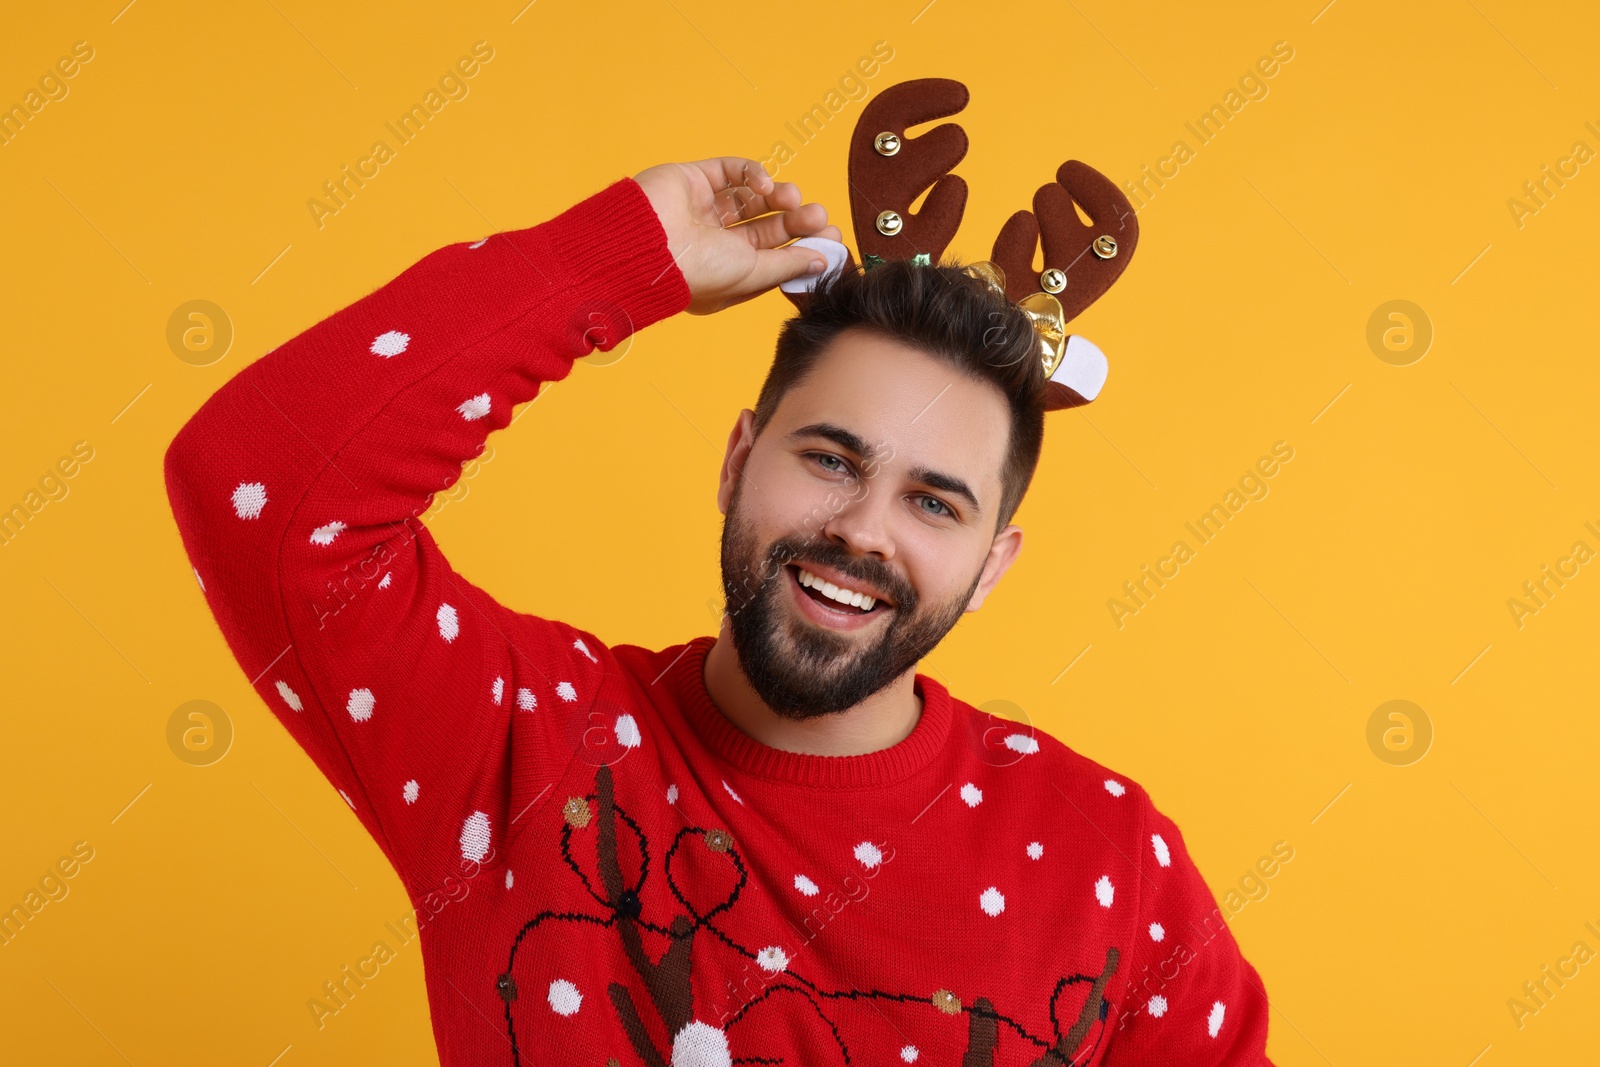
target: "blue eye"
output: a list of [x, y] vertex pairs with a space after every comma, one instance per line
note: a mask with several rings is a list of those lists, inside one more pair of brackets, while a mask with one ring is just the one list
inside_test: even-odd
[[942, 515], [951, 513], [947, 505], [935, 498], [928, 496], [924, 496], [920, 498], [926, 504], [931, 504], [933, 508], [924, 507], [924, 509], [935, 515]]
[[838, 472], [845, 469], [843, 461], [837, 456], [831, 454], [821, 453], [813, 453], [814, 458], [829, 472]]

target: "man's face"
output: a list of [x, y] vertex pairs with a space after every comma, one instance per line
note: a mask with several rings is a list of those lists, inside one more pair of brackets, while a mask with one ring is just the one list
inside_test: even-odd
[[755, 691], [774, 712], [792, 719], [806, 719], [850, 708], [913, 668], [968, 610], [975, 610], [1020, 549], [1021, 531], [1013, 525], [995, 532], [1009, 431], [1009, 408], [1001, 390], [902, 343], [862, 330], [844, 332], [820, 355], [806, 379], [787, 392], [758, 439], [753, 437], [750, 412], [744, 412], [730, 437], [719, 502], [725, 514], [721, 566], [731, 632], [741, 666]]

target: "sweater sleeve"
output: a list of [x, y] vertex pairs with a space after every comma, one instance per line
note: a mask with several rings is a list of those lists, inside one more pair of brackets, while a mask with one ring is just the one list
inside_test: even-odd
[[[689, 291], [669, 252], [662, 226], [637, 182], [624, 178], [543, 224], [435, 250], [373, 292], [319, 322], [247, 367], [214, 393], [178, 433], [165, 455], [165, 479], [176, 523], [203, 593], [233, 654], [261, 697], [365, 825], [415, 897], [480, 863], [492, 865], [524, 813], [548, 793], [577, 754], [611, 657], [600, 641], [568, 625], [511, 611], [453, 570], [420, 518], [520, 405], [569, 372], [573, 361], [688, 306]], [[547, 500], [544, 525], [576, 537], [582, 518]]]
[[1104, 1063], [1105, 1067], [1272, 1067], [1266, 1053], [1269, 1005], [1258, 973], [1243, 956], [1214, 897], [1188, 853], [1176, 824], [1149, 805], [1139, 844], [1141, 869], [1140, 902], [1124, 985]]

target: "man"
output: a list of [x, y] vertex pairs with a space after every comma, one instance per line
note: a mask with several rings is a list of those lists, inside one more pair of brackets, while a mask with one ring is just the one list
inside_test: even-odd
[[[386, 852], [416, 907], [440, 1062], [728, 1067], [734, 1064], [1265, 1064], [1266, 998], [1172, 825], [1137, 786], [1033, 729], [984, 717], [914, 667], [966, 611], [978, 609], [1018, 555], [1023, 533], [1010, 521], [1039, 455], [1042, 377], [1021, 312], [953, 267], [899, 265], [826, 276], [785, 332], [755, 410], [741, 412], [729, 437], [718, 496], [727, 609], [720, 634], [653, 652], [510, 609], [454, 572], [418, 518], [543, 382], [565, 377], [573, 361], [675, 312], [711, 313], [821, 268], [820, 255], [787, 243], [800, 236], [840, 237], [823, 210], [746, 158], [650, 167], [538, 226], [445, 247], [244, 369], [179, 432], [165, 459], [170, 499], [198, 580], [240, 667]], [[547, 523], [578, 547], [584, 518], [548, 500]], [[337, 1009], [343, 986], [310, 1006], [318, 1018]], [[630, 564], [648, 582], [649, 554]]]

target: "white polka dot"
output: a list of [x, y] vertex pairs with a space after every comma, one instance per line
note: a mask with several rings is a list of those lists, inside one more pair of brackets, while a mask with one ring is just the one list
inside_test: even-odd
[[499, 705], [502, 701], [504, 693], [504, 678], [497, 676], [494, 681], [492, 688], [492, 694], [495, 705]]
[[474, 421], [490, 414], [491, 408], [491, 396], [485, 392], [470, 398], [459, 405], [456, 409], [466, 421]]
[[392, 582], [392, 572], [386, 572], [382, 579], [378, 583], [378, 588], [383, 589], [389, 588]]
[[1007, 748], [1023, 754], [1032, 754], [1039, 751], [1039, 744], [1036, 738], [1027, 734], [1014, 733], [1007, 736], [1004, 742]]
[[486, 237], [469, 245], [469, 249], [476, 249], [481, 247], [486, 244], [489, 238]]
[[375, 697], [371, 690], [366, 688], [358, 688], [351, 691], [347, 700], [347, 710], [352, 719], [357, 722], [363, 722], [371, 718], [375, 703]]
[[985, 913], [991, 916], [997, 916], [1003, 912], [1005, 907], [1005, 897], [996, 887], [991, 886], [980, 895], [980, 906]]
[[1043, 855], [1043, 846], [1041, 842], [1033, 841], [1027, 847], [1027, 854], [1032, 859], [1037, 860]]
[[347, 528], [345, 523], [341, 521], [334, 521], [317, 528], [310, 533], [310, 542], [319, 545], [330, 545], [343, 530]]
[[408, 334], [398, 331], [391, 330], [380, 335], [371, 343], [370, 352], [388, 358], [402, 353], [407, 349], [410, 338]]
[[524, 687], [518, 689], [516, 696], [518, 707], [529, 712], [537, 707], [537, 699], [530, 689]]
[[619, 744], [625, 747], [639, 747], [643, 741], [636, 721], [631, 714], [623, 714], [618, 716], [614, 726], [614, 733]]
[[459, 622], [456, 610], [451, 604], [442, 604], [435, 615], [440, 635], [447, 643], [452, 642], [459, 634]]
[[285, 681], [277, 680], [276, 685], [277, 691], [288, 706], [293, 710], [297, 712], [301, 711], [303, 707], [301, 700], [292, 688]]
[[909, 1063], [915, 1062], [919, 1054], [918, 1048], [914, 1045], [907, 1044], [900, 1051], [900, 1056], [904, 1062]]
[[193, 572], [202, 591], [205, 592], [205, 585], [197, 569], [192, 568]]
[[773, 974], [779, 973], [785, 970], [789, 961], [786, 953], [778, 946], [768, 946], [760, 951], [757, 955], [757, 963], [767, 972]]
[[504, 884], [506, 889], [512, 889], [514, 882], [513, 871], [509, 868], [506, 870]]
[[1169, 847], [1160, 834], [1153, 834], [1151, 838], [1155, 856], [1160, 866], [1167, 867], [1171, 865], [1171, 860]]
[[232, 506], [240, 519], [254, 519], [259, 517], [267, 500], [266, 490], [262, 483], [254, 482], [252, 483], [241, 483], [232, 493]]
[[553, 1011], [563, 1016], [571, 1016], [579, 1010], [583, 996], [572, 982], [564, 979], [555, 979], [550, 985], [548, 993], [548, 1001]]
[[744, 802], [737, 792], [723, 779], [721, 783], [726, 792], [737, 802], [742, 805]]
[[354, 804], [350, 797], [343, 789], [339, 789], [338, 791], [347, 804], [354, 810]]
[[581, 639], [576, 639], [573, 643], [573, 647], [593, 662], [598, 662], [597, 658], [590, 651], [585, 642]]
[[863, 841], [854, 847], [854, 854], [858, 861], [868, 868], [873, 868], [882, 862], [882, 852], [871, 841]]
[[414, 804], [419, 795], [419, 783], [414, 779], [408, 781], [404, 784], [403, 791], [403, 798], [407, 804]]
[[669, 804], [676, 804], [679, 793], [678, 788], [675, 783], [669, 785], [666, 791], [666, 798]]
[[1112, 906], [1114, 895], [1114, 887], [1108, 876], [1102, 875], [1095, 884], [1095, 891], [1096, 897], [1101, 906], [1108, 908]]
[[563, 701], [572, 702], [577, 701], [577, 695], [574, 686], [569, 681], [563, 681], [558, 683], [556, 688], [557, 694]]
[[1126, 792], [1126, 787], [1120, 782], [1114, 779], [1107, 779], [1104, 783], [1105, 790], [1113, 796], [1118, 797], [1123, 796]]
[[794, 881], [794, 886], [798, 891], [807, 896], [815, 896], [819, 891], [819, 887], [807, 876], [803, 874], [796, 874]]
[[1219, 1000], [1213, 1004], [1207, 1020], [1208, 1033], [1213, 1039], [1217, 1036], [1222, 1026], [1226, 1010], [1225, 1004]]
[[491, 836], [491, 830], [488, 815], [480, 810], [472, 813], [464, 822], [460, 835], [459, 842], [463, 857], [470, 861], [477, 862], [482, 860], [489, 852]]
[[960, 790], [961, 799], [970, 807], [975, 807], [982, 801], [983, 797], [982, 791], [973, 783], [969, 782], [962, 786]]
[[1164, 996], [1156, 995], [1151, 997], [1147, 1004], [1147, 1010], [1152, 1017], [1158, 1018], [1164, 1015], [1167, 1009], [1167, 1002]]
[[1159, 922], [1152, 922], [1149, 926], [1149, 935], [1154, 942], [1159, 942], [1163, 940], [1165, 935], [1164, 927]]
[[693, 1020], [681, 1028], [673, 1038], [671, 1052], [667, 1060], [671, 1067], [731, 1067], [733, 1060], [726, 1033], [721, 1029], [698, 1020]]

